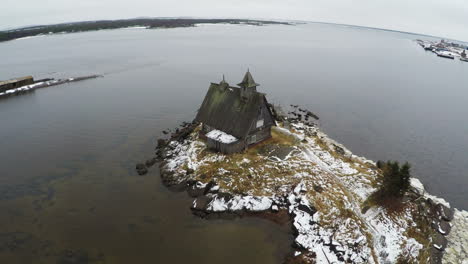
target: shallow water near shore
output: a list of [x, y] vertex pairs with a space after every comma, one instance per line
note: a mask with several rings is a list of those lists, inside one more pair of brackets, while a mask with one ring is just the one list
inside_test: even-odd
[[373, 159], [407, 160], [412, 163], [415, 176], [421, 179], [431, 193], [446, 198], [455, 208], [468, 209], [465, 188], [468, 184], [465, 161], [468, 150], [468, 127], [464, 121], [468, 96], [468, 63], [441, 59], [425, 52], [412, 41], [419, 36], [329, 25], [312, 24], [296, 26], [253, 26], [213, 25], [190, 28], [147, 30], [141, 29], [104, 31], [50, 36], [0, 43], [0, 80], [30, 74], [38, 78], [103, 74], [104, 78], [52, 87], [0, 101], [0, 139], [0, 263], [67, 263], [78, 259], [82, 263], [279, 263], [289, 250], [292, 239], [288, 229], [267, 221], [253, 218], [207, 221], [192, 216], [189, 210], [191, 199], [184, 193], [172, 193], [162, 186], [156, 168], [144, 177], [136, 176], [134, 166], [152, 155], [156, 140], [166, 128], [172, 128], [193, 118], [211, 81], [219, 81], [223, 73], [230, 84], [239, 83], [247, 67], [272, 103], [303, 105], [321, 117], [320, 124], [325, 132], [357, 154]]

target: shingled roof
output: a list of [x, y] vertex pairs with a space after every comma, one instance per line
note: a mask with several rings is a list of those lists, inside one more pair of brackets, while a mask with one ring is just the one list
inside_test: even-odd
[[256, 119], [259, 107], [264, 100], [266, 101], [265, 95], [254, 90], [247, 99], [241, 97], [241, 88], [229, 86], [226, 82], [221, 82], [220, 84], [212, 83], [199, 110], [195, 120], [234, 136], [240, 139], [244, 139], [248, 135], [251, 125]]

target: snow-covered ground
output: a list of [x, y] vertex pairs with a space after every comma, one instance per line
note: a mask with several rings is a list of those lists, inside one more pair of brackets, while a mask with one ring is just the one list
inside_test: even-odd
[[448, 244], [442, 262], [448, 264], [468, 264], [468, 212], [455, 209], [454, 218], [451, 223], [453, 228], [448, 236]]
[[8, 95], [11, 95], [16, 93], [21, 92], [32, 90], [45, 84], [47, 83], [45, 82], [40, 82], [29, 85], [24, 86], [17, 88], [4, 91], [6, 92], [1, 92], [0, 95], [0, 97]]
[[[307, 252], [315, 252], [317, 263], [341, 263], [348, 260], [354, 263], [394, 263], [404, 261], [415, 263], [424, 263], [423, 252], [432, 249], [430, 234], [423, 234], [417, 221], [418, 207], [415, 203], [407, 202], [401, 212], [391, 214], [384, 208], [376, 206], [363, 210], [366, 200], [379, 186], [380, 174], [373, 161], [354, 155], [342, 145], [334, 141], [316, 127], [294, 122], [289, 129], [280, 127], [274, 128], [272, 140], [248, 150], [246, 153], [225, 155], [208, 151], [196, 132], [181, 143], [173, 141], [169, 143], [169, 151], [161, 169], [170, 172], [177, 182], [195, 180], [205, 186], [210, 182], [214, 184], [206, 196], [209, 201], [204, 209], [208, 212], [270, 211], [287, 210], [292, 217], [296, 236], [295, 244]], [[413, 178], [412, 186], [437, 202], [449, 205], [442, 200], [425, 193], [420, 182]], [[466, 212], [456, 214], [455, 225], [464, 222], [459, 228], [466, 227]], [[464, 251], [455, 256], [465, 256], [466, 242], [463, 243]], [[460, 252], [456, 247], [449, 244], [449, 249]], [[300, 257], [304, 251], [296, 251], [296, 257]], [[195, 199], [193, 207], [200, 206]], [[285, 155], [277, 154], [287, 151]], [[231, 194], [226, 197], [223, 193]]]

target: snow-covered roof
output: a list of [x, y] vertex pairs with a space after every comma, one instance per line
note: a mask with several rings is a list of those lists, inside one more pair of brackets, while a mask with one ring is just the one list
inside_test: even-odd
[[239, 140], [235, 137], [222, 131], [218, 130], [213, 130], [208, 133], [205, 135], [209, 138], [225, 144], [229, 144], [237, 141]]

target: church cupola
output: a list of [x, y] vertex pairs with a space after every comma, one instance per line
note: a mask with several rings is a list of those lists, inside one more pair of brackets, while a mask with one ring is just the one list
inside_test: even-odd
[[241, 89], [241, 96], [248, 99], [252, 93], [252, 92], [256, 91], [256, 87], [260, 85], [256, 83], [255, 82], [249, 70], [248, 70], [245, 75], [241, 83], [238, 84], [238, 85]]

